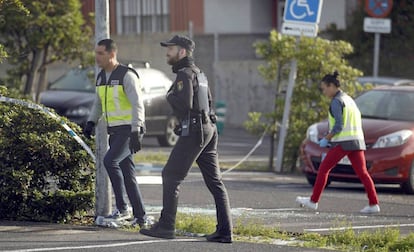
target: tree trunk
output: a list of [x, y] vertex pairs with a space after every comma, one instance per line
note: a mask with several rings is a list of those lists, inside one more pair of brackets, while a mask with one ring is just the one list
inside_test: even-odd
[[47, 86], [47, 68], [48, 62], [47, 64], [48, 52], [48, 45], [46, 45], [44, 49], [42, 64], [39, 70], [40, 75], [39, 76], [38, 83], [35, 88], [36, 88], [35, 97], [35, 102], [39, 102], [39, 95], [42, 91], [46, 90]]
[[[271, 129], [270, 136], [270, 146], [269, 165], [269, 171], [273, 171], [274, 161], [275, 146], [275, 142], [277, 138], [278, 126], [278, 122], [277, 118], [274, 118], [274, 130]], [[278, 110], [277, 109], [277, 100], [280, 93], [280, 83], [282, 76], [282, 71], [280, 61], [277, 65], [277, 69], [276, 86], [276, 92], [274, 104], [274, 111]]]
[[31, 61], [31, 65], [29, 74], [28, 74], [24, 90], [24, 94], [26, 95], [33, 94], [35, 89], [34, 88], [34, 84], [36, 80], [37, 74], [42, 57], [42, 50], [38, 50], [34, 49], [33, 52], [33, 60]]

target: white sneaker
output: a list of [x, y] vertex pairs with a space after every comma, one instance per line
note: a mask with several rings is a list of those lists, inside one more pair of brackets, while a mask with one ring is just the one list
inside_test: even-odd
[[296, 198], [296, 202], [300, 204], [301, 207], [305, 207], [313, 210], [317, 210], [318, 206], [318, 203], [315, 203], [310, 200], [310, 197], [305, 197], [297, 196]]
[[129, 223], [133, 226], [137, 226], [137, 225], [141, 228], [149, 228], [155, 223], [154, 218], [153, 216], [145, 216], [143, 222], [138, 221], [138, 218], [135, 218]]
[[124, 220], [128, 220], [133, 219], [133, 217], [132, 212], [130, 208], [126, 208], [128, 209], [123, 211], [122, 212], [117, 209], [115, 209], [113, 213], [108, 216], [105, 216], [105, 219], [111, 219], [119, 221]]
[[379, 213], [380, 212], [380, 208], [378, 204], [374, 204], [376, 205], [369, 205], [363, 208], [360, 212], [360, 213], [367, 214]]

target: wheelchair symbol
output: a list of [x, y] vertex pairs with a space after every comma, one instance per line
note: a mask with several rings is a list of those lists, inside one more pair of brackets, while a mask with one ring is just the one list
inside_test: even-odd
[[[308, 16], [311, 16], [315, 14], [310, 8], [309, 4], [308, 4], [307, 0], [293, 0], [290, 6], [289, 11], [290, 9], [290, 14], [296, 19], [303, 19]], [[295, 11], [301, 12], [302, 13], [296, 13]], [[301, 7], [299, 8], [295, 8], [295, 6]], [[299, 9], [299, 11], [297, 10]]]

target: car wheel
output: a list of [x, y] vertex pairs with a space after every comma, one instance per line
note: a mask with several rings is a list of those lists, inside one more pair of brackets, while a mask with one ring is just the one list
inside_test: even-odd
[[178, 136], [174, 133], [174, 129], [178, 123], [178, 119], [174, 116], [170, 116], [167, 121], [165, 128], [165, 130], [164, 135], [159, 136], [157, 137], [158, 141], [158, 143], [162, 146], [170, 147], [175, 145], [178, 139]]
[[405, 182], [401, 184], [401, 188], [405, 193], [410, 194], [414, 194], [414, 160], [413, 160], [410, 168], [408, 180]]
[[317, 178], [313, 175], [306, 175], [307, 180], [310, 185], [314, 186], [316, 179]]

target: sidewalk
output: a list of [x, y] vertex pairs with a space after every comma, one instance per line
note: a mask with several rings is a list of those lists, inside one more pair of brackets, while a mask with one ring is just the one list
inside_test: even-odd
[[91, 226], [79, 226], [60, 224], [29, 222], [0, 221], [0, 251], [5, 252], [17, 252], [64, 251], [97, 251], [101, 252], [130, 251], [159, 251], [180, 252], [184, 251], [188, 252], [211, 251], [236, 251], [240, 252], [257, 251], [269, 252], [312, 251], [322, 251], [320, 250], [310, 249], [271, 244], [236, 242], [232, 244], [224, 244], [207, 242], [204, 237], [199, 238], [185, 237], [178, 237], [172, 240], [166, 240], [147, 237], [135, 232], [129, 232], [121, 230]]

